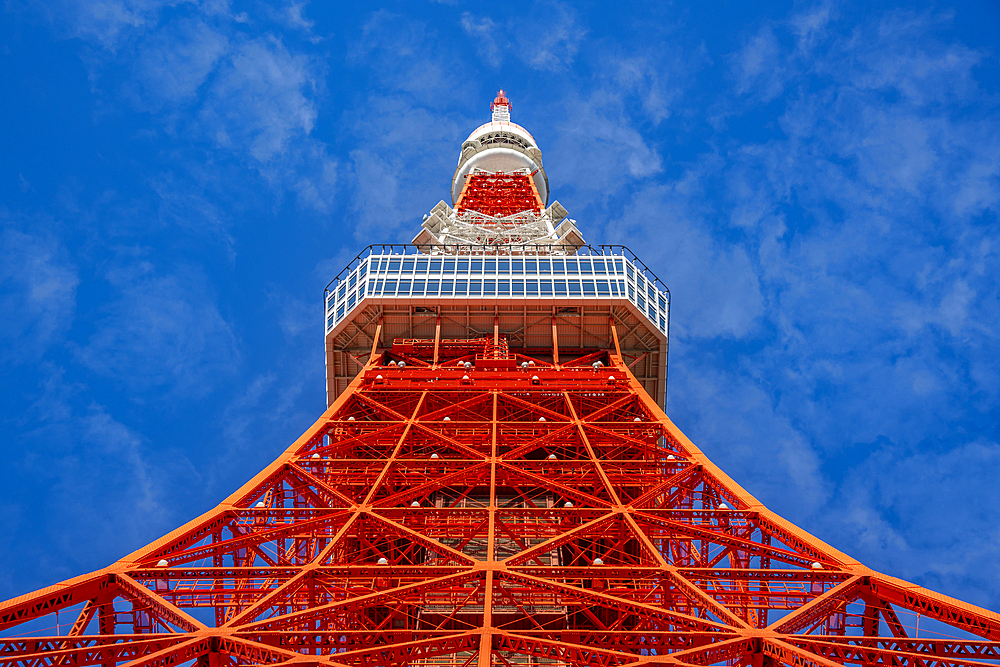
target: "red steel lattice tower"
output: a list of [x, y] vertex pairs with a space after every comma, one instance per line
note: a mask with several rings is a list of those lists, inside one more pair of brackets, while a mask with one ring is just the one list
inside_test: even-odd
[[[534, 138], [509, 120], [509, 103], [501, 92], [493, 106], [493, 119], [466, 140], [452, 186], [453, 203], [434, 206], [412, 246], [371, 246], [332, 283], [325, 296], [329, 409], [277, 460], [211, 511], [108, 567], [0, 604], [0, 663], [22, 665], [316, 664], [321, 665], [725, 665], [814, 667], [849, 664], [923, 667], [996, 665], [1000, 657], [1000, 616], [869, 569], [771, 512], [711, 462], [664, 414], [669, 295], [646, 267], [623, 247], [588, 247], [559, 203], [548, 204], [548, 185]], [[502, 206], [461, 206], [474, 184], [479, 203], [511, 196]]]

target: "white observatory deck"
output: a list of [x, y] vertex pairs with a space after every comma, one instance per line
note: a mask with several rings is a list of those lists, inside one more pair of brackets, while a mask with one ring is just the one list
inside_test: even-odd
[[[414, 245], [374, 245], [361, 254], [327, 286], [325, 316], [328, 403], [333, 401], [360, 369], [372, 347], [387, 348], [395, 338], [433, 337], [437, 319], [441, 317], [443, 338], [462, 338], [492, 335], [495, 317], [500, 321], [500, 333], [507, 336], [512, 348], [551, 348], [554, 325], [560, 348], [568, 358], [601, 348], [614, 349], [609, 323], [614, 319], [627, 364], [661, 405], [665, 399], [667, 348], [669, 329], [669, 290], [626, 247], [612, 246], [573, 248], [577, 255], [538, 255], [523, 247], [515, 248], [523, 256], [501, 254], [514, 248], [470, 247], [448, 255], [427, 255]], [[379, 320], [383, 323], [379, 341], [373, 341]]]

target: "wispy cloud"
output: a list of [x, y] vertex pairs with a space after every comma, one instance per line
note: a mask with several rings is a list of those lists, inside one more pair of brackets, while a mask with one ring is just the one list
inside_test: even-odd
[[240, 44], [223, 65], [208, 93], [208, 98], [200, 114], [206, 130], [218, 145], [244, 151], [259, 162], [265, 163], [285, 153], [293, 138], [310, 134], [317, 116], [315, 101], [310, 96], [318, 82], [310, 72], [308, 58], [291, 54], [278, 39], [260, 38]]
[[224, 55], [230, 51], [230, 38], [200, 18], [186, 17], [155, 32], [142, 42], [133, 69], [137, 87], [136, 100], [140, 105], [155, 110], [165, 106], [173, 106], [189, 103], [196, 99], [199, 91]]
[[558, 1], [543, 0], [534, 2], [526, 14], [498, 21], [490, 17], [477, 17], [470, 12], [464, 12], [461, 17], [461, 27], [474, 42], [477, 52], [491, 67], [498, 68], [507, 57], [514, 57], [535, 70], [558, 72], [564, 71], [572, 65], [587, 34], [587, 30], [572, 5]]
[[105, 276], [116, 293], [116, 299], [107, 305], [94, 333], [78, 353], [80, 361], [92, 370], [141, 392], [157, 389], [166, 391], [179, 398], [192, 399], [208, 394], [221, 378], [234, 374], [239, 357], [237, 342], [230, 325], [220, 314], [212, 288], [201, 271], [191, 267], [178, 267], [169, 272], [161, 272], [151, 263], [138, 258], [112, 267]]
[[0, 361], [17, 364], [37, 361], [49, 346], [57, 342], [69, 329], [75, 316], [76, 306], [76, 293], [79, 282], [78, 273], [65, 248], [52, 232], [20, 231], [0, 211], [0, 308], [4, 321], [0, 331]]

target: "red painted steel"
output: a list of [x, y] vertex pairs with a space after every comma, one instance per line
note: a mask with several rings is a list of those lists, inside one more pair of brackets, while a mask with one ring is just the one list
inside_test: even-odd
[[455, 207], [458, 212], [473, 211], [492, 217], [505, 217], [528, 211], [540, 214], [544, 207], [539, 194], [530, 175], [526, 174], [484, 173], [477, 173], [468, 176], [466, 183]]
[[[111, 566], [0, 605], [0, 663], [23, 665], [317, 664], [330, 665], [704, 665], [988, 665], [1000, 661], [1000, 616], [873, 571], [775, 515], [713, 465], [668, 419], [611, 350], [553, 364], [520, 352], [499, 336], [494, 340], [403, 340], [372, 360], [333, 406], [275, 462], [213, 510]], [[905, 620], [913, 610], [947, 624], [953, 636], [915, 635]]]

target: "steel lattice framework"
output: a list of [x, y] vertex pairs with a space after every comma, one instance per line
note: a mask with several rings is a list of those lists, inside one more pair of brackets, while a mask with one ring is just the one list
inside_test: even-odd
[[[328, 665], [359, 667], [400, 665], [602, 667], [652, 664], [823, 667], [843, 665], [907, 667], [1000, 666], [1000, 615], [873, 571], [776, 515], [721, 471], [671, 422], [631, 369], [645, 359], [665, 381], [667, 294], [638, 262], [614, 253], [579, 259], [541, 259], [550, 251], [523, 245], [446, 258], [374, 255], [350, 267], [326, 298], [328, 365], [342, 352], [361, 368], [342, 392], [335, 383], [328, 411], [268, 467], [212, 510], [108, 567], [0, 604], [0, 664], [29, 666]], [[475, 136], [500, 143], [529, 134], [509, 122], [509, 102], [501, 91], [494, 103], [494, 123], [508, 123]], [[433, 320], [433, 337], [405, 336], [383, 347], [385, 331], [416, 332]], [[662, 342], [662, 354], [634, 353], [643, 336]], [[491, 157], [478, 139], [462, 153], [488, 164]], [[912, 618], [929, 618], [938, 629], [920, 636]], [[511, 191], [505, 185], [477, 196], [485, 202]], [[559, 353], [560, 327], [577, 342]], [[518, 212], [514, 196], [493, 213]], [[348, 346], [371, 341], [357, 356]], [[477, 189], [505, 180], [482, 178]], [[492, 337], [482, 325], [492, 316]]]
[[[558, 363], [509, 351], [498, 332], [496, 339], [400, 341], [383, 354], [373, 352], [365, 368], [318, 421], [274, 462], [217, 508], [111, 566], [0, 605], [0, 628], [26, 628], [29, 634], [0, 640], [0, 663], [23, 665], [313, 664], [334, 665], [722, 665], [994, 665], [1000, 657], [1000, 616], [871, 570], [769, 511], [707, 459], [641, 388], [614, 349]], [[956, 637], [915, 638], [897, 614], [910, 609], [954, 626]], [[59, 636], [46, 628], [58, 610], [74, 619]]]

